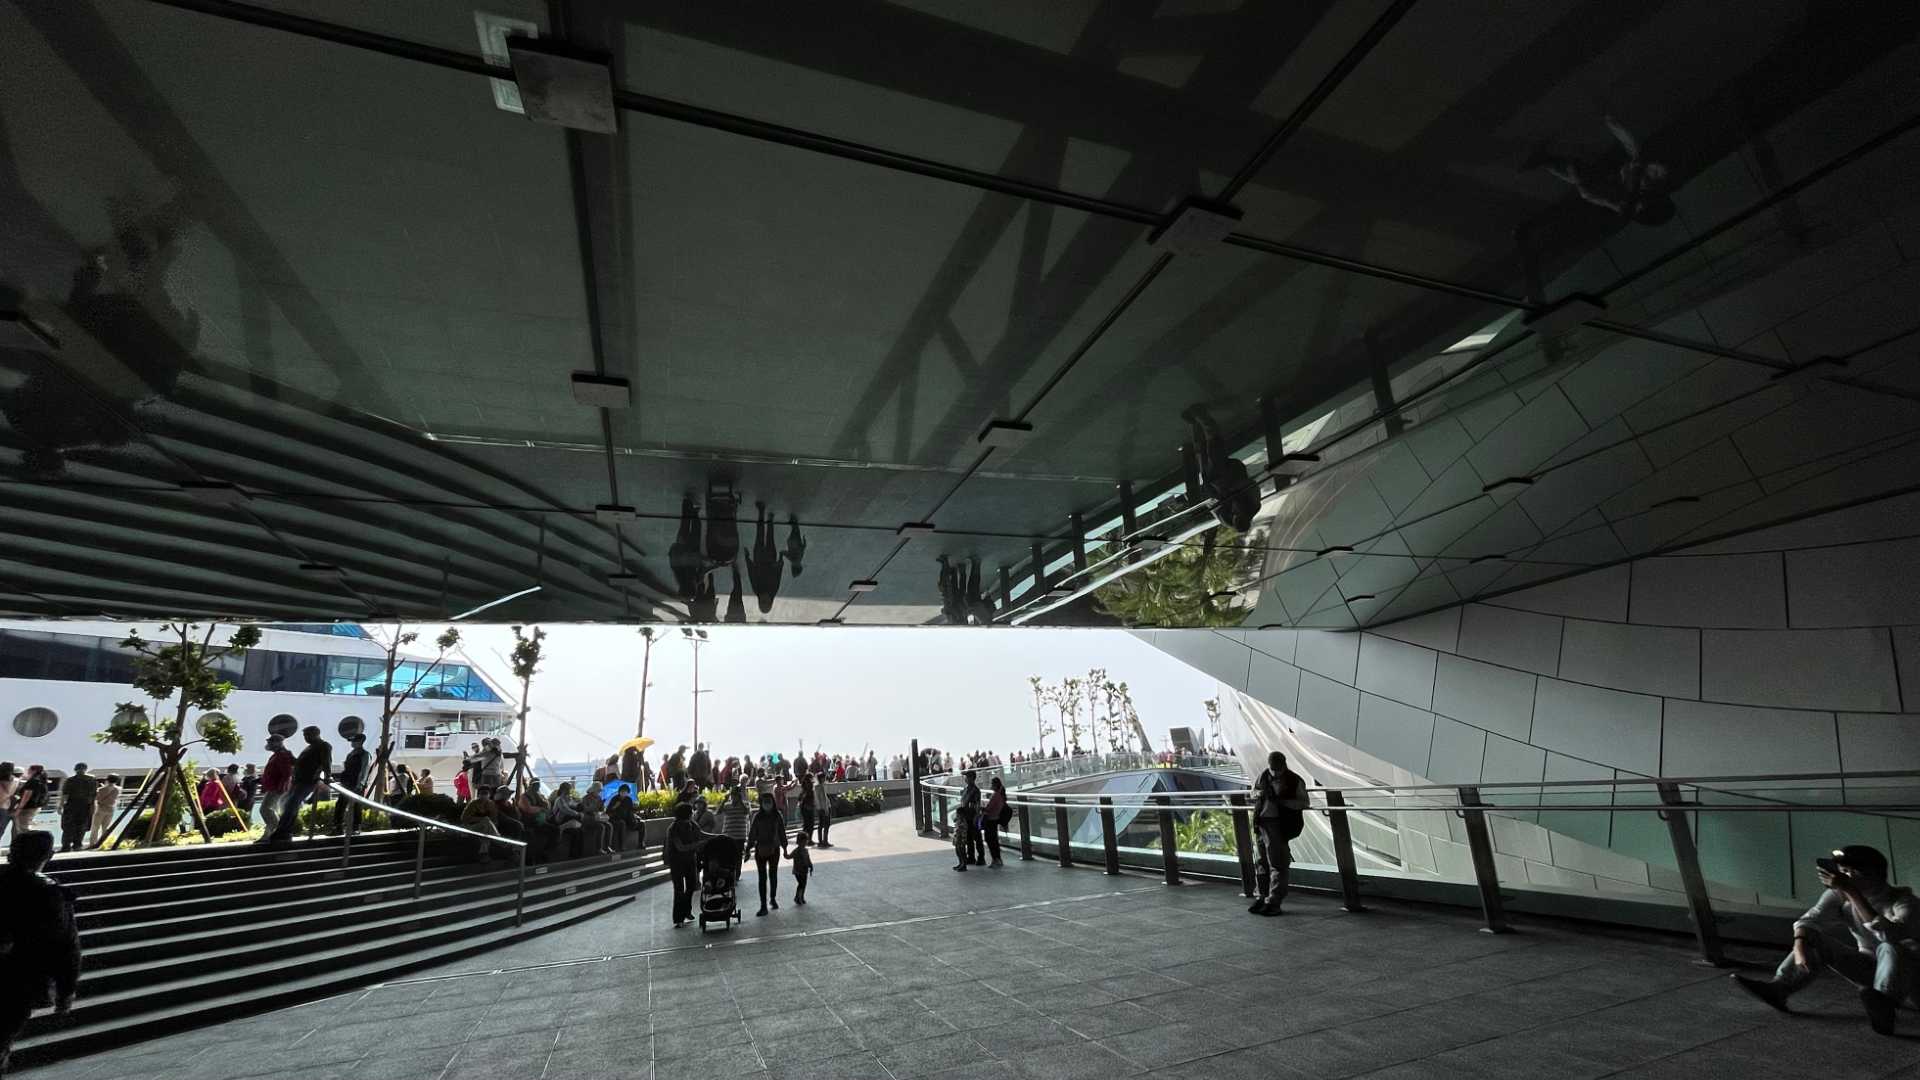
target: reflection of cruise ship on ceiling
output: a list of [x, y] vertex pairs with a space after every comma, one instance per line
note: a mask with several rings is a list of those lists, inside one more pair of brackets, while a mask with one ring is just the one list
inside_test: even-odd
[[[100, 744], [91, 737], [106, 727], [116, 708], [125, 701], [143, 704], [158, 717], [171, 709], [171, 700], [157, 704], [131, 685], [134, 656], [119, 645], [132, 630], [150, 640], [163, 637], [157, 625], [104, 622], [0, 621], [0, 718], [0, 759], [44, 764], [58, 776], [83, 760], [96, 772], [141, 772], [153, 765], [151, 753]], [[377, 736], [386, 659], [386, 647], [357, 623], [263, 624], [260, 645], [222, 661], [235, 688], [222, 711], [237, 722], [244, 742], [237, 761], [261, 761], [270, 719], [282, 713], [322, 728], [344, 754], [337, 734], [344, 719], [357, 716]], [[420, 685], [395, 716], [395, 760], [442, 775], [455, 771], [462, 749], [483, 735], [509, 738], [514, 706], [476, 667], [455, 653], [435, 666], [433, 655], [404, 649], [394, 677], [396, 688]], [[213, 640], [224, 641], [232, 629], [220, 625]]]

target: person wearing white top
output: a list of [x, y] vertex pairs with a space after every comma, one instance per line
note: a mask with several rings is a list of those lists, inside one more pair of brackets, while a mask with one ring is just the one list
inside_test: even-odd
[[1885, 855], [1868, 845], [1848, 845], [1817, 861], [1819, 879], [1826, 889], [1810, 909], [1793, 924], [1793, 946], [1769, 981], [1734, 975], [1735, 985], [1784, 1013], [1788, 998], [1829, 970], [1856, 986], [1873, 1030], [1886, 1036], [1894, 1033], [1896, 1006], [1916, 993], [1915, 971], [1920, 968], [1920, 942], [1915, 939], [1915, 917], [1920, 910], [1912, 890], [1887, 883], [1889, 865]]

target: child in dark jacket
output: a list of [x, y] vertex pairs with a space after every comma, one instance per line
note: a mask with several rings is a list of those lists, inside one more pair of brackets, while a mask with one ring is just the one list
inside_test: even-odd
[[806, 904], [806, 892], [813, 868], [809, 847], [809, 837], [803, 832], [796, 835], [789, 857], [791, 872], [795, 880], [794, 903], [802, 907]]

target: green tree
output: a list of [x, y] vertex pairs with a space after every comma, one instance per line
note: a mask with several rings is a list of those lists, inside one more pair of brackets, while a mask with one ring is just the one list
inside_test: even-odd
[[1034, 697], [1034, 707], [1036, 715], [1036, 726], [1038, 737], [1038, 748], [1043, 755], [1045, 753], [1045, 738], [1056, 730], [1047, 725], [1044, 718], [1043, 708], [1051, 699], [1051, 692], [1044, 686], [1040, 676], [1030, 676], [1028, 680]]
[[1201, 545], [1184, 544], [1177, 550], [1104, 585], [1093, 594], [1096, 606], [1103, 613], [1120, 619], [1126, 626], [1149, 626], [1166, 628], [1236, 626], [1246, 618], [1250, 608], [1240, 601], [1235, 585], [1257, 555], [1237, 546], [1235, 533], [1218, 527], [1206, 534]]
[[543, 658], [544, 631], [535, 626], [529, 634], [518, 624], [511, 627], [517, 641], [511, 655], [511, 666], [515, 677], [521, 682], [522, 691], [520, 703], [518, 744], [516, 750], [517, 758], [514, 770], [514, 784], [516, 796], [522, 791], [526, 777], [530, 775], [530, 757], [527, 741], [527, 720], [529, 705], [531, 680]]
[[[175, 698], [172, 719], [155, 722], [145, 707], [132, 703], [120, 703], [106, 730], [92, 735], [97, 742], [135, 749], [151, 749], [159, 753], [160, 765], [148, 778], [134, 800], [114, 824], [133, 818], [144, 806], [166, 807], [171, 790], [178, 784], [196, 826], [206, 841], [212, 838], [181, 764], [187, 749], [201, 742], [220, 755], [236, 754], [243, 745], [233, 720], [219, 712], [234, 688], [221, 670], [220, 659], [245, 653], [261, 639], [258, 627], [238, 627], [224, 647], [212, 646], [213, 624], [196, 641], [197, 623], [166, 623], [167, 645], [144, 640], [136, 631], [123, 640], [120, 647], [136, 654], [134, 685], [158, 704]], [[159, 835], [165, 814], [151, 814], [144, 842], [152, 843]], [[194, 709], [204, 712], [196, 728], [197, 738], [188, 738], [187, 715]]]
[[[379, 737], [370, 790], [373, 799], [384, 799], [387, 788], [387, 768], [393, 749], [391, 728], [393, 719], [460, 641], [460, 631], [450, 626], [434, 641], [439, 651], [434, 659], [423, 666], [418, 662], [401, 657], [399, 650], [418, 640], [418, 632], [404, 631], [404, 625], [396, 625], [386, 646], [384, 675], [382, 683], [382, 711]], [[396, 673], [402, 663], [413, 663], [414, 676], [403, 689], [397, 687]]]

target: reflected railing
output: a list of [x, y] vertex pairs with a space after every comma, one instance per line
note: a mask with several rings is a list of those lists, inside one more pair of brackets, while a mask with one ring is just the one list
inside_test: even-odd
[[[1336, 879], [1348, 910], [1362, 910], [1362, 881], [1391, 892], [1390, 882], [1416, 879], [1474, 885], [1489, 933], [1507, 931], [1504, 889], [1540, 894], [1556, 891], [1555, 875], [1575, 878], [1549, 855], [1542, 862], [1496, 848], [1495, 837], [1524, 849], [1530, 837], [1567, 834], [1594, 857], [1644, 865], [1647, 886], [1594, 897], [1606, 903], [1682, 903], [1706, 960], [1724, 962], [1714, 901], [1733, 911], [1729, 891], [1747, 893], [1750, 886], [1726, 887], [1720, 871], [1740, 868], [1756, 846], [1784, 845], [1785, 878], [1750, 890], [1760, 897], [1791, 898], [1809, 885], [1813, 857], [1848, 843], [1867, 842], [1894, 853], [1920, 835], [1920, 771], [1630, 778], [1453, 785], [1310, 786], [1309, 828], [1290, 843], [1294, 866], [1324, 871]], [[1142, 771], [1144, 756], [1119, 753], [974, 770], [986, 799], [994, 775], [1006, 786], [1020, 857], [1031, 859], [1038, 844], [1065, 866], [1090, 861], [1118, 874], [1122, 866], [1157, 869], [1173, 884], [1184, 876], [1239, 877], [1246, 894], [1264, 893], [1250, 787], [1202, 791], [1127, 790], [1125, 783], [1087, 791], [1049, 791], [1049, 784], [1088, 776]], [[922, 830], [948, 837], [965, 782], [956, 774], [924, 777], [914, 804]], [[1610, 823], [1598, 847], [1577, 837], [1582, 820]], [[1427, 846], [1427, 866], [1401, 845]], [[1788, 899], [1753, 905], [1758, 911], [1796, 903]], [[1654, 885], [1656, 870], [1672, 885]]]
[[[424, 881], [426, 837], [430, 829], [446, 834], [464, 836], [474, 839], [483, 852], [490, 843], [505, 846], [515, 851], [517, 880], [515, 910], [515, 927], [522, 925], [524, 914], [528, 846], [527, 842], [467, 829], [372, 800], [343, 785], [336, 785], [333, 790], [334, 796], [346, 798], [359, 807], [381, 813], [389, 818], [409, 821], [417, 824], [414, 866], [413, 899], [421, 899]], [[359, 813], [350, 812], [345, 815], [342, 831], [341, 865], [343, 869], [351, 865], [353, 839], [358, 829]]]

